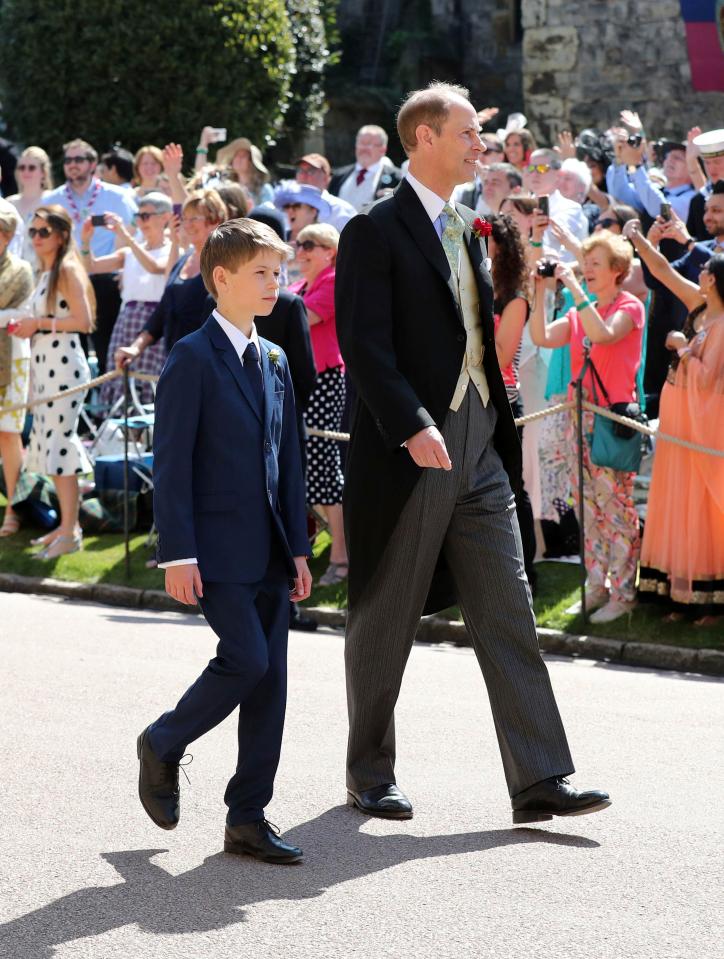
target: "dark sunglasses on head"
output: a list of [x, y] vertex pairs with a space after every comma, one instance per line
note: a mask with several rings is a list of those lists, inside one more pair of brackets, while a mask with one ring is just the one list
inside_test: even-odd
[[20, 163], [15, 167], [19, 171], [34, 171], [40, 168], [35, 164], [30, 164]]
[[135, 220], [140, 220], [144, 222], [148, 221], [152, 216], [160, 215], [159, 213], [154, 211], [155, 212], [137, 212], [134, 216]]
[[89, 157], [82, 156], [64, 156], [63, 162], [66, 166], [74, 163], [78, 163], [91, 162]]
[[310, 252], [316, 248], [324, 248], [322, 245], [310, 240], [306, 240], [301, 242], [296, 242], [296, 247], [305, 251], [306, 252]]
[[27, 232], [31, 239], [37, 236], [44, 239], [49, 237], [53, 232], [51, 228], [45, 227], [38, 228], [30, 227]]

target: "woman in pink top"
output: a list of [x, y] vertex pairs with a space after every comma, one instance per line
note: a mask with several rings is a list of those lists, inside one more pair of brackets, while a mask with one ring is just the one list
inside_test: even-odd
[[[334, 296], [335, 266], [339, 237], [338, 231], [329, 224], [311, 224], [301, 229], [296, 241], [296, 263], [304, 279], [289, 286], [289, 291], [302, 296], [308, 313], [312, 345], [318, 376], [306, 413], [307, 427], [340, 432], [345, 400], [344, 366], [336, 334]], [[329, 567], [319, 580], [321, 585], [333, 585], [347, 578], [348, 562], [343, 525], [342, 504], [343, 476], [339, 446], [336, 441], [310, 435], [308, 448], [307, 500], [319, 511], [326, 515], [332, 540]]]
[[[625, 239], [603, 230], [583, 242], [584, 276], [588, 289], [596, 298], [595, 306], [586, 296], [571, 269], [559, 262], [554, 275], [571, 291], [576, 305], [566, 315], [545, 326], [543, 294], [545, 280], [536, 274], [536, 299], [530, 322], [531, 337], [535, 345], [554, 348], [570, 343], [572, 380], [577, 378], [584, 363], [584, 337], [589, 341], [591, 359], [604, 385], [611, 403], [635, 401], [636, 397], [635, 382], [640, 363], [645, 312], [641, 300], [620, 288], [632, 269], [633, 249]], [[601, 607], [591, 617], [592, 622], [603, 623], [613, 620], [632, 609], [636, 596], [636, 576], [640, 545], [638, 517], [633, 501], [634, 474], [592, 465], [589, 446], [584, 444], [584, 488], [585, 560], [587, 572], [586, 600], [588, 608]], [[606, 402], [598, 390], [594, 392], [590, 370], [583, 379], [584, 393], [591, 400], [597, 392], [599, 402]], [[584, 413], [584, 434], [592, 434], [594, 414]], [[576, 445], [571, 434], [570, 452], [575, 455]], [[572, 469], [575, 487], [578, 470]], [[606, 586], [607, 575], [610, 582], [610, 593]]]

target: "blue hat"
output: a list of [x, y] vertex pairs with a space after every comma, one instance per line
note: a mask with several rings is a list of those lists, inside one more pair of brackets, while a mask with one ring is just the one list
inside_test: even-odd
[[273, 201], [276, 208], [281, 209], [292, 204], [301, 203], [311, 206], [318, 210], [321, 219], [328, 219], [331, 213], [330, 204], [322, 197], [322, 191], [311, 185], [299, 183], [295, 181], [284, 181], [275, 191]]

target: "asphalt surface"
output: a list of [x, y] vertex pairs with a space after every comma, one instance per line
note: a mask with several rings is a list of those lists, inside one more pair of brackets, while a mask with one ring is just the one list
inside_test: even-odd
[[343, 771], [346, 728], [342, 640], [339, 633], [295, 634], [290, 638], [290, 689], [284, 750], [269, 818], [306, 851], [303, 865], [278, 868], [222, 853], [225, 783], [233, 768], [236, 734], [234, 717], [192, 746], [191, 786], [182, 779], [182, 822], [172, 834], [156, 829], [138, 804], [135, 737], [146, 724], [172, 705], [213, 652], [212, 636], [203, 620], [179, 614], [130, 611], [13, 593], [0, 596], [0, 761], [0, 958], [5, 959], [220, 959], [228, 957], [385, 957], [538, 959], [723, 959], [722, 903], [724, 681], [550, 657], [548, 663], [578, 769], [575, 784], [609, 789], [615, 804], [603, 812], [528, 828], [513, 827], [487, 697], [471, 650], [417, 646], [411, 655], [398, 711], [398, 781], [416, 805], [413, 821], [394, 823], [368, 819], [344, 805]]

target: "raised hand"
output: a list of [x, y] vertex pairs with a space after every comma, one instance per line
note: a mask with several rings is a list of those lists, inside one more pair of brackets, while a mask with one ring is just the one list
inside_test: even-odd
[[183, 162], [183, 149], [179, 144], [171, 143], [162, 148], [164, 171], [169, 177], [180, 175]]
[[487, 107], [478, 111], [477, 115], [479, 122], [483, 125], [499, 114], [499, 108], [495, 107]]
[[637, 112], [629, 110], [623, 110], [620, 114], [620, 120], [633, 134], [640, 134], [643, 130], [643, 125]]
[[572, 131], [564, 130], [558, 134], [558, 146], [553, 148], [560, 155], [562, 159], [576, 158], [576, 150]]

